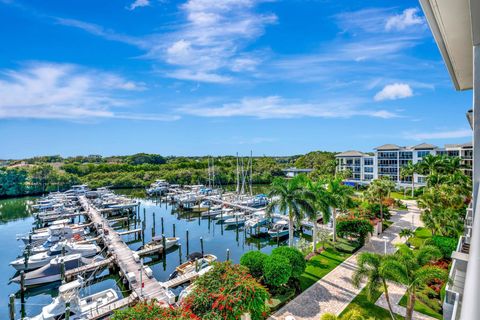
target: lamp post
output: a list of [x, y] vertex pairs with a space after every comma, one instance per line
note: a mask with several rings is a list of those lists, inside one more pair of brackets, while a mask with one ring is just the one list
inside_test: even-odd
[[140, 290], [140, 296], [143, 297], [143, 281], [142, 277], [143, 269], [143, 258], [141, 258], [140, 265], [140, 277], [139, 275], [141, 287]]
[[384, 255], [388, 254], [387, 253], [387, 242], [389, 239], [388, 237], [384, 236], [382, 238], [384, 241]]

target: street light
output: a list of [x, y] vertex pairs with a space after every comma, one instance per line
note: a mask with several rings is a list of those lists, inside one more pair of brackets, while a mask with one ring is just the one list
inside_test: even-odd
[[387, 242], [389, 239], [388, 237], [384, 236], [382, 238], [384, 241], [384, 255], [388, 254], [387, 253]]

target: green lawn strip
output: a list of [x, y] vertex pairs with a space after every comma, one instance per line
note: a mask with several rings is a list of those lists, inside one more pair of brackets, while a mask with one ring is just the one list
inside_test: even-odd
[[412, 200], [416, 199], [416, 197], [412, 197], [409, 195], [408, 194], [410, 194], [412, 193], [407, 191], [407, 194], [408, 195], [404, 196], [404, 194], [399, 192], [391, 192], [390, 195], [391, 198], [403, 200]]
[[271, 299], [265, 303], [270, 308], [270, 312], [273, 312], [277, 310], [287, 302], [291, 300], [295, 295], [295, 289], [291, 287], [289, 291], [288, 289], [285, 293], [273, 295]]
[[[326, 249], [320, 254], [313, 257], [307, 262], [307, 266], [304, 273], [301, 275], [300, 282], [301, 287], [302, 291], [303, 291], [312, 285], [327, 274], [334, 269], [339, 265], [346, 259], [352, 255], [349, 253], [341, 252], [333, 248], [331, 244], [327, 243], [325, 246]], [[319, 244], [319, 248], [322, 246]]]
[[415, 230], [415, 234], [414, 236], [409, 238], [408, 241], [413, 247], [418, 248], [422, 246], [426, 240], [431, 238], [432, 236], [431, 232], [428, 228], [420, 227]]
[[[391, 318], [388, 310], [374, 304], [379, 299], [383, 292], [383, 290], [378, 290], [374, 296], [372, 301], [369, 301], [367, 297], [366, 291], [364, 288], [351, 302], [340, 315], [341, 316], [348, 312], [352, 310], [357, 310], [363, 316], [367, 319], [372, 317], [376, 320], [391, 320]], [[405, 318], [396, 314], [396, 319], [403, 319]]]
[[[414, 310], [425, 315], [430, 316], [437, 319], [443, 319], [442, 315], [423, 303], [423, 302], [417, 299], [416, 300]], [[407, 297], [405, 294], [401, 299], [399, 303], [400, 306], [406, 307], [407, 305]]]

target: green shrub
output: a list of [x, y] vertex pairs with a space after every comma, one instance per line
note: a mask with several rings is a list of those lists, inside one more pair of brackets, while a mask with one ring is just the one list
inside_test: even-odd
[[274, 287], [278, 287], [287, 283], [290, 278], [292, 274], [292, 268], [287, 258], [280, 255], [274, 255], [272, 254], [265, 259], [263, 268], [264, 282], [268, 285]]
[[265, 254], [259, 251], [251, 251], [242, 255], [241, 259], [240, 260], [240, 264], [248, 268], [251, 275], [256, 278], [258, 279], [262, 277], [263, 273], [263, 267], [264, 261], [268, 256]]
[[343, 238], [346, 237], [352, 237], [358, 239], [359, 242], [363, 244], [365, 239], [369, 233], [373, 233], [373, 227], [369, 221], [365, 219], [351, 218], [344, 218], [338, 220], [337, 225], [337, 235]]
[[433, 236], [430, 242], [441, 251], [444, 258], [450, 258], [453, 251], [455, 251], [457, 246], [458, 239], [449, 237], [439, 236]]
[[297, 249], [292, 247], [282, 246], [272, 250], [272, 255], [279, 255], [287, 258], [290, 264], [292, 270], [291, 275], [292, 278], [299, 279], [305, 270], [306, 266], [304, 255]]

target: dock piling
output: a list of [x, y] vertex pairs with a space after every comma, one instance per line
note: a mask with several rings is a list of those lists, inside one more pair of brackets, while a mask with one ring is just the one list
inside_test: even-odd
[[186, 254], [188, 258], [189, 252], [189, 232], [190, 231], [186, 230]]
[[180, 244], [178, 244], [179, 252], [179, 265], [182, 264], [182, 245]]
[[161, 231], [163, 235], [164, 233], [164, 219], [165, 218], [161, 217]]
[[65, 320], [69, 320], [70, 314], [70, 302], [68, 301], [64, 304], [66, 305], [65, 312]]
[[204, 244], [203, 237], [200, 237], [201, 252], [202, 256], [204, 255]]
[[152, 238], [155, 237], [155, 212], [153, 212], [152, 215], [153, 220], [152, 233]]
[[176, 237], [176, 227], [174, 223], [173, 226], [173, 237]]
[[9, 312], [10, 320], [15, 320], [15, 305], [14, 307], [15, 300], [15, 296], [14, 294], [10, 294], [9, 299]]
[[230, 251], [228, 248], [226, 251], [226, 261], [229, 261], [230, 259]]

